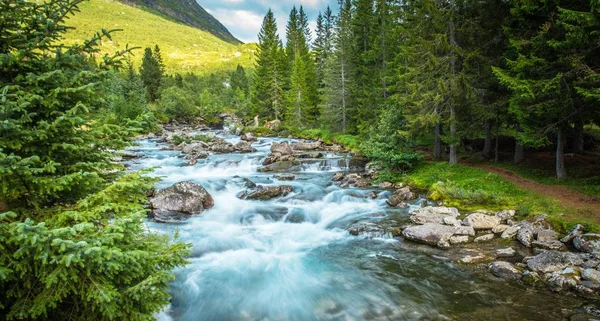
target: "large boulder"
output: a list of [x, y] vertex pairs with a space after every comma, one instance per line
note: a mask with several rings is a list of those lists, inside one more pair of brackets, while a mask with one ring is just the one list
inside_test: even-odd
[[501, 261], [495, 261], [497, 262], [492, 262], [489, 266], [490, 271], [497, 277], [507, 280], [518, 280], [522, 278], [522, 273], [511, 264], [512, 263]]
[[273, 172], [296, 171], [300, 169], [298, 166], [301, 164], [299, 161], [293, 160], [284, 160], [286, 161], [281, 160], [283, 161], [278, 161], [260, 168], [256, 171], [261, 172]]
[[235, 150], [242, 153], [251, 153], [255, 151], [257, 151], [250, 145], [253, 145], [249, 142], [245, 141], [241, 141], [234, 145]]
[[270, 186], [268, 187], [260, 186], [255, 190], [241, 195], [241, 198], [252, 200], [267, 200], [278, 197], [285, 196], [293, 191], [293, 187], [288, 185], [284, 185], [280, 186]]
[[271, 152], [274, 153], [278, 153], [281, 155], [290, 155], [293, 153], [293, 149], [291, 145], [288, 143], [281, 143], [273, 142], [271, 146]]
[[304, 151], [308, 151], [315, 150], [319, 149], [322, 145], [322, 143], [318, 141], [314, 141], [316, 142], [299, 142], [291, 145], [293, 150]]
[[449, 217], [455, 218], [459, 215], [457, 208], [439, 207], [424, 207], [413, 210], [410, 212], [411, 216], [410, 218], [414, 223], [419, 224], [433, 223], [440, 224], [445, 224], [444, 218]]
[[440, 224], [430, 223], [426, 223], [428, 224], [413, 226], [409, 227], [403, 230], [402, 234], [406, 239], [417, 242], [431, 245], [436, 246], [442, 248], [446, 248], [450, 247], [450, 239], [454, 234], [456, 228], [449, 226]]
[[393, 194], [386, 202], [388, 205], [392, 206], [396, 206], [402, 203], [406, 200], [410, 200], [416, 198], [415, 194], [411, 191], [409, 187], [402, 187], [404, 188], [397, 189]]
[[516, 236], [517, 234], [517, 240], [525, 246], [528, 247], [532, 247], [532, 243], [534, 239], [534, 227], [531, 223], [525, 222], [524, 222], [520, 224], [521, 228], [517, 231]]
[[567, 267], [580, 265], [584, 263], [582, 259], [579, 255], [570, 252], [550, 251], [545, 251], [530, 259], [527, 263], [528, 268], [533, 271], [537, 272], [546, 273], [550, 273], [562, 270]]
[[481, 213], [474, 213], [467, 216], [464, 221], [464, 225], [471, 226], [476, 230], [491, 230], [497, 226], [501, 224], [501, 219], [495, 216], [488, 215]]
[[226, 142], [218, 142], [213, 144], [209, 147], [210, 151], [217, 153], [231, 153], [235, 151], [235, 147], [231, 144]]
[[214, 201], [212, 197], [202, 186], [189, 181], [183, 181], [155, 193], [150, 202], [154, 210], [155, 214], [163, 212], [174, 212], [188, 214], [198, 214], [214, 206]]
[[600, 253], [600, 234], [587, 233], [589, 234], [584, 234], [577, 236], [573, 239], [573, 244], [577, 250], [587, 253]]
[[576, 237], [581, 235], [584, 234], [584, 226], [580, 224], [577, 224], [576, 226], [572, 228], [566, 236], [561, 239], [561, 242], [566, 243], [573, 241]]

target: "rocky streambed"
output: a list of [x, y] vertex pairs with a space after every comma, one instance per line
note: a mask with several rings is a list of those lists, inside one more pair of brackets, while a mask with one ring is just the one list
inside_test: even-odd
[[462, 213], [456, 209], [438, 206], [410, 187], [388, 183], [373, 185], [374, 168], [362, 156], [349, 154], [340, 146], [293, 139], [240, 137], [202, 127], [166, 129], [163, 135], [144, 138], [128, 152], [126, 163], [132, 170], [155, 167], [153, 174], [162, 178], [150, 200], [153, 208], [148, 225], [161, 233], [179, 233], [181, 241], [193, 244], [189, 266], [176, 271], [177, 278], [172, 286], [173, 303], [157, 318], [167, 320], [591, 320], [600, 316], [597, 304], [600, 278], [598, 252], [600, 245], [597, 235], [586, 233], [580, 225], [567, 235], [560, 235], [551, 229], [543, 215], [526, 221], [510, 209], [498, 212], [482, 211]]

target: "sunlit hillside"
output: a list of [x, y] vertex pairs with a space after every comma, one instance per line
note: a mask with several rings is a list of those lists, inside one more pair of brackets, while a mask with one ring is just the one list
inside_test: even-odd
[[67, 33], [65, 43], [81, 42], [103, 28], [108, 30], [115, 29], [124, 30], [114, 34], [112, 41], [103, 42], [101, 48], [103, 53], [108, 52], [113, 52], [119, 48], [124, 48], [128, 43], [130, 47], [143, 47], [136, 51], [132, 61], [139, 66], [143, 52], [143, 48], [158, 44], [161, 49], [164, 61], [169, 72], [180, 71], [192, 71], [198, 73], [208, 72], [219, 69], [231, 69], [240, 64], [246, 67], [251, 66], [254, 58], [254, 44], [235, 45], [228, 43], [205, 31], [171, 21], [142, 9], [130, 6], [117, 1], [107, 0], [91, 0], [80, 4], [81, 11], [68, 19], [67, 24], [76, 28]]

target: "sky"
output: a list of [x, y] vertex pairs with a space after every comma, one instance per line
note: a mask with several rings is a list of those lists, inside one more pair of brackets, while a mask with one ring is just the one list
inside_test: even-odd
[[278, 25], [280, 38], [285, 41], [285, 27], [290, 11], [294, 5], [303, 7], [311, 22], [310, 26], [313, 31], [313, 38], [316, 24], [316, 19], [319, 11], [324, 11], [328, 4], [333, 11], [337, 12], [337, 0], [196, 0], [200, 5], [222, 23], [237, 38], [245, 43], [258, 41], [257, 36], [261, 26], [263, 19], [270, 7], [276, 18]]

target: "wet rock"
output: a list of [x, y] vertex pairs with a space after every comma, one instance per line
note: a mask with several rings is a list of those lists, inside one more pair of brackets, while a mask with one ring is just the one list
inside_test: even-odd
[[433, 206], [426, 206], [428, 207], [424, 207], [412, 210], [410, 213], [412, 215], [432, 215], [437, 214], [447, 216], [458, 217], [459, 213], [457, 209], [453, 207]]
[[314, 141], [316, 142], [299, 142], [291, 145], [293, 150], [306, 151], [316, 150], [320, 148], [322, 145], [322, 143], [318, 141]]
[[319, 152], [313, 152], [311, 153], [305, 153], [295, 154], [293, 155], [297, 158], [304, 159], [314, 159], [323, 158], [324, 156], [324, 154]]
[[440, 224], [428, 223], [428, 224], [413, 226], [407, 228], [403, 230], [402, 234], [406, 239], [417, 242], [431, 245], [436, 246], [442, 248], [448, 248], [450, 245], [449, 241], [455, 232], [455, 228], [453, 227]]
[[527, 247], [532, 247], [532, 243], [534, 238], [533, 227], [530, 223], [524, 222], [526, 223], [521, 224], [521, 228], [517, 231], [517, 240], [522, 244]]
[[567, 251], [567, 247], [561, 242], [557, 240], [551, 240], [541, 241], [537, 240], [532, 242], [532, 245], [534, 248], [541, 249], [560, 251]]
[[289, 214], [285, 216], [284, 221], [284, 222], [291, 223], [302, 223], [308, 221], [306, 216], [302, 209], [293, 209], [292, 210]]
[[277, 175], [273, 177], [281, 181], [292, 181], [296, 179], [295, 175], [289, 174], [283, 174], [281, 175]]
[[321, 148], [322, 150], [334, 152], [342, 152], [344, 151], [344, 147], [338, 144], [333, 144], [331, 145], [323, 145]]
[[479, 243], [486, 242], [492, 240], [494, 238], [494, 234], [487, 234], [475, 238], [474, 241], [474, 242]]
[[579, 224], [576, 225], [576, 226], [572, 228], [566, 236], [561, 239], [561, 242], [565, 243], [569, 243], [570, 242], [578, 236], [582, 235], [584, 233], [584, 229], [583, 225]]
[[528, 268], [533, 271], [544, 273], [550, 273], [558, 271], [570, 266], [575, 266], [583, 264], [581, 257], [576, 254], [568, 252], [552, 251], [545, 251], [530, 259], [527, 263]]
[[390, 182], [384, 182], [380, 184], [379, 183], [379, 188], [384, 189], [390, 189], [394, 188], [394, 184]]
[[297, 166], [301, 164], [297, 161], [280, 161], [276, 162], [260, 168], [256, 171], [261, 172], [277, 172], [292, 171], [296, 169], [295, 166]]
[[595, 283], [600, 283], [600, 271], [593, 269], [584, 269], [581, 274], [581, 278], [586, 281], [589, 281]]
[[358, 180], [354, 185], [359, 188], [363, 188], [372, 186], [371, 182], [370, 182], [366, 180]]
[[541, 282], [542, 279], [539, 273], [527, 270], [526, 269], [523, 273], [523, 275], [522, 280], [528, 283], [533, 284], [537, 284], [535, 283]]
[[361, 235], [367, 238], [376, 238], [385, 237], [390, 234], [381, 227], [373, 223], [358, 223], [349, 228], [348, 232], [352, 235], [357, 236]]
[[243, 198], [251, 200], [267, 200], [278, 197], [285, 196], [293, 191], [293, 187], [288, 185], [283, 185], [281, 186], [271, 186], [267, 187], [263, 186], [260, 186], [255, 190], [249, 193]]
[[472, 264], [479, 263], [484, 261], [488, 261], [490, 259], [486, 255], [476, 250], [468, 249], [467, 249], [460, 253], [460, 257], [458, 260], [459, 262], [467, 264]]
[[492, 262], [489, 266], [490, 271], [497, 277], [507, 280], [520, 280], [523, 276], [521, 272], [512, 265], [511, 263], [502, 261], [495, 261], [497, 262]]
[[450, 236], [449, 243], [453, 245], [467, 243], [469, 242], [469, 237], [465, 235], [455, 235], [451, 237]]
[[257, 187], [257, 184], [256, 184], [251, 180], [247, 178], [243, 178], [238, 176], [233, 177], [233, 179], [234, 182], [244, 184], [242, 185], [248, 189], [253, 189]]
[[577, 236], [573, 239], [573, 244], [576, 249], [582, 252], [589, 253], [596, 253], [600, 252], [600, 234], [587, 233], [589, 234], [584, 234]]
[[364, 156], [360, 154], [354, 154], [350, 159], [348, 165], [351, 171], [364, 171], [369, 160]]
[[474, 236], [476, 233], [472, 226], [460, 226], [459, 227], [455, 227], [455, 235], [463, 235]]
[[273, 142], [271, 146], [271, 152], [274, 153], [278, 153], [281, 155], [289, 155], [293, 154], [293, 150], [291, 145], [287, 143], [281, 143]]
[[455, 218], [456, 217], [450, 216], [447, 216], [443, 217], [443, 224], [458, 227], [462, 226], [461, 225], [460, 221]]
[[386, 202], [388, 205], [392, 206], [396, 206], [404, 201], [413, 199], [415, 198], [415, 194], [411, 192], [411, 191], [409, 187], [405, 187], [403, 188], [397, 189], [393, 194]]
[[242, 153], [251, 153], [256, 151], [254, 148], [253, 149], [250, 142], [242, 141], [241, 141], [234, 145], [235, 150]]
[[578, 281], [576, 277], [573, 274], [569, 273], [553, 272], [548, 278], [547, 276], [547, 281], [548, 285], [552, 291], [557, 292], [561, 292], [566, 290], [570, 290], [576, 288]]
[[378, 193], [374, 191], [369, 192], [366, 196], [368, 198], [373, 199], [377, 199], [378, 197]]
[[521, 226], [517, 225], [513, 226], [508, 227], [502, 234], [501, 237], [503, 239], [511, 239], [515, 237], [520, 229], [521, 229]]
[[550, 229], [541, 229], [537, 231], [537, 235], [536, 239], [539, 241], [549, 241], [558, 240], [558, 233]]
[[506, 257], [513, 257], [516, 255], [516, 251], [513, 248], [509, 247], [508, 248], [504, 248], [498, 249], [495, 251], [495, 256], [499, 258]]
[[332, 178], [333, 181], [340, 181], [344, 179], [344, 173], [343, 173], [339, 172], [341, 173], [336, 173]]
[[255, 138], [253, 134], [251, 133], [246, 133], [242, 135], [241, 135], [240, 139], [244, 141], [246, 141], [250, 142], [255, 140]]
[[209, 147], [210, 152], [211, 151], [217, 153], [231, 153], [235, 151], [235, 147], [231, 144], [226, 142], [221, 142], [213, 144]]
[[493, 233], [498, 234], [502, 233], [507, 230], [510, 226], [509, 225], [501, 224], [496, 226], [492, 229], [492, 231]]
[[476, 230], [491, 230], [495, 227], [501, 223], [500, 219], [497, 217], [484, 214], [480, 213], [474, 213], [467, 216], [464, 221], [464, 225], [471, 226]]
[[513, 210], [506, 210], [502, 211], [495, 213], [495, 217], [499, 218], [502, 223], [506, 223], [509, 219], [511, 219], [515, 216], [516, 212]]
[[212, 197], [202, 186], [189, 181], [182, 181], [162, 190], [156, 192], [150, 200], [151, 205], [155, 213], [174, 212], [188, 214], [197, 214], [201, 213], [206, 209], [211, 209], [214, 205], [214, 201]]

